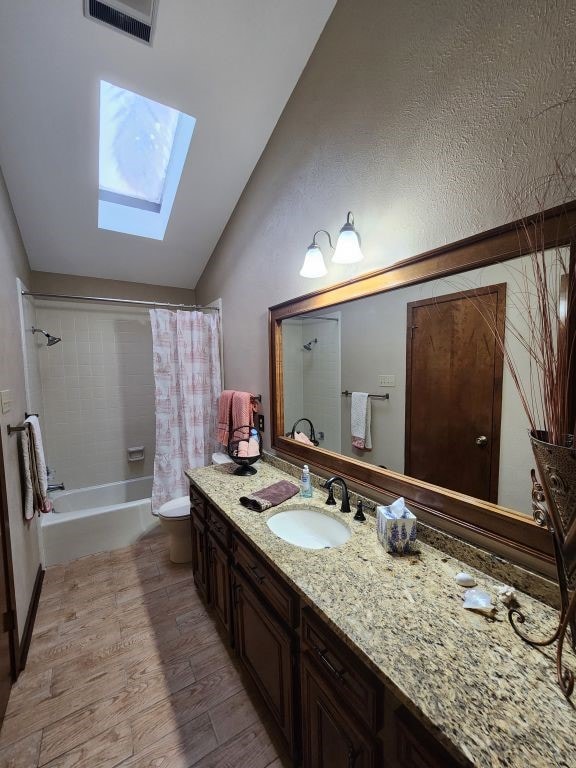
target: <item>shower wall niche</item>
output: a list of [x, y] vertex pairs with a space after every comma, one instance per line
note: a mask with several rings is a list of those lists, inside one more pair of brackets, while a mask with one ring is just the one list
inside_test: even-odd
[[[319, 443], [320, 447], [337, 452], [341, 451], [341, 405], [340, 322], [339, 313], [331, 313], [322, 317], [296, 318], [282, 322], [284, 375], [285, 405], [285, 424], [288, 431], [299, 418], [312, 418], [317, 438], [323, 433]], [[308, 426], [304, 422], [298, 427], [308, 435]]]
[[[155, 415], [151, 327], [147, 309], [89, 305], [77, 302], [57, 302], [36, 300], [36, 325], [54, 335], [62, 337], [62, 341], [48, 348], [44, 337], [36, 333], [40, 375], [45, 448], [49, 464], [59, 482], [64, 482], [68, 490], [152, 475], [155, 445]], [[128, 447], [145, 446], [144, 461], [128, 462]]]

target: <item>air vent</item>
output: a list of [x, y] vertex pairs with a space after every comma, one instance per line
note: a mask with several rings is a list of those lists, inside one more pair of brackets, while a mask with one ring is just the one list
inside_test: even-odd
[[150, 45], [151, 43], [157, 4], [157, 0], [107, 0], [103, 3], [99, 0], [84, 0], [84, 15], [95, 20], [117, 29], [133, 37]]

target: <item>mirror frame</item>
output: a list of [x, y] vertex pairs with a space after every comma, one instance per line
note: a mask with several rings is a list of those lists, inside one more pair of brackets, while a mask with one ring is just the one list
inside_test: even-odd
[[[277, 452], [297, 461], [310, 464], [322, 471], [340, 475], [357, 486], [367, 495], [404, 496], [423, 522], [489, 548], [511, 552], [511, 559], [552, 576], [556, 575], [551, 535], [527, 515], [428, 483], [320, 448], [307, 446], [285, 437], [282, 344], [282, 321], [288, 318], [407, 286], [432, 280], [511, 259], [531, 252], [529, 232], [538, 227], [538, 238], [545, 248], [570, 246], [570, 274], [576, 275], [576, 200], [396, 263], [392, 265], [281, 303], [269, 308], [270, 375], [272, 423], [272, 446]], [[576, 402], [576, 374], [571, 381], [572, 400]], [[576, 323], [572, 317], [567, 324], [573, 336], [576, 332]]]

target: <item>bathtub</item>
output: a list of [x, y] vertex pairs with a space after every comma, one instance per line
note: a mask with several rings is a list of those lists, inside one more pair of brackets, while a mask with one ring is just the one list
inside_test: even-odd
[[122, 548], [134, 543], [142, 534], [150, 530], [158, 524], [158, 519], [151, 514], [152, 476], [67, 491], [54, 492], [51, 496], [54, 506], [53, 512], [41, 516], [40, 534], [45, 566], [63, 563], [90, 554]]

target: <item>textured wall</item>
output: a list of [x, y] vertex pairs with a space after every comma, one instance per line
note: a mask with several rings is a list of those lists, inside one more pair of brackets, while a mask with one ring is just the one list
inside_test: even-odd
[[24, 362], [21, 344], [19, 306], [17, 287], [17, 277], [27, 282], [29, 275], [28, 263], [3, 177], [0, 170], [0, 289], [0, 389], [10, 389], [13, 397], [12, 411], [0, 417], [0, 438], [2, 442], [7, 488], [15, 586], [18, 629], [21, 637], [40, 560], [36, 519], [27, 523], [23, 518], [17, 444], [17, 437], [7, 435], [6, 425], [21, 423], [26, 408]]
[[[340, 0], [196, 289], [202, 303], [221, 295], [225, 322], [224, 353], [227, 387], [268, 389], [267, 310], [268, 306], [507, 222], [537, 209], [532, 183], [553, 166], [553, 159], [561, 143], [558, 109], [544, 110], [569, 94], [576, 79], [576, 9], [570, 1], [519, 0], [514, 3], [444, 0]], [[330, 265], [327, 277], [309, 281], [297, 275], [314, 231], [322, 227], [336, 234], [350, 208], [354, 212], [366, 260], [357, 266]]]

